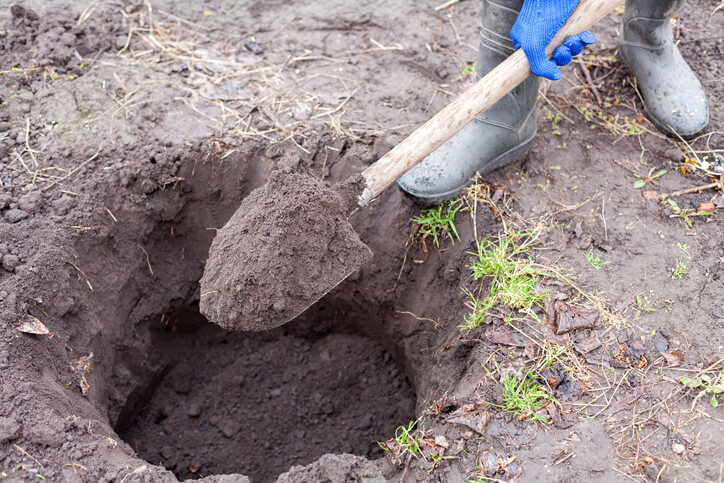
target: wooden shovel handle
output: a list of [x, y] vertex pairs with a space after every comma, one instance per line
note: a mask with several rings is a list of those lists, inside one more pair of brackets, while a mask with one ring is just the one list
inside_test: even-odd
[[[532, 74], [526, 57], [521, 48], [517, 51], [424, 124], [362, 173], [367, 186], [359, 198], [359, 205], [364, 206], [377, 197], [400, 177], [440, 146], [481, 113], [491, 106]], [[620, 0], [580, 0], [579, 5], [567, 22], [559, 31], [546, 49], [548, 55], [569, 36], [587, 30], [620, 4]]]

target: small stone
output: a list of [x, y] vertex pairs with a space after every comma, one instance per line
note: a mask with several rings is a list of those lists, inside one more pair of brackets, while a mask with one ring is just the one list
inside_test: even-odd
[[663, 155], [664, 158], [669, 159], [675, 162], [679, 162], [683, 160], [684, 156], [681, 151], [677, 148], [668, 148]]
[[18, 208], [8, 210], [5, 214], [5, 218], [8, 222], [12, 223], [16, 223], [28, 217], [29, 215], [28, 213]]
[[191, 392], [191, 381], [186, 377], [177, 377], [172, 384], [174, 391], [179, 394], [183, 395], [187, 394]]
[[672, 447], [672, 451], [676, 454], [680, 454], [684, 453], [685, 449], [685, 447], [683, 444], [679, 443], [673, 443], [671, 447]]
[[20, 260], [18, 256], [10, 254], [7, 254], [2, 257], [2, 268], [9, 272], [14, 272], [16, 267], [20, 264]]
[[194, 418], [200, 416], [201, 412], [202, 412], [201, 405], [197, 403], [191, 403], [188, 408], [187, 413], [189, 416]]

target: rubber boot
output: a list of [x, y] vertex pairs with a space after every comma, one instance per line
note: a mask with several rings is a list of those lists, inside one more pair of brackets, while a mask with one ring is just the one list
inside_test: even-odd
[[678, 47], [674, 44], [672, 28], [670, 19], [677, 9], [682, 6], [685, 0], [626, 0], [622, 32], [619, 41], [621, 55], [636, 79], [638, 88], [642, 96], [650, 119], [663, 132], [672, 136], [692, 137], [703, 130], [709, 122], [709, 115], [705, 94], [700, 82], [682, 57]]
[[[476, 172], [484, 174], [514, 161], [523, 155], [529, 148], [536, 133], [535, 106], [539, 82], [537, 77], [531, 76], [502, 99], [474, 120], [414, 168], [398, 180], [398, 186], [407, 193], [426, 202], [435, 202], [453, 198], [467, 185]], [[476, 75], [479, 79], [512, 54], [514, 50], [509, 34], [524, 0], [483, 0], [480, 47], [476, 67]]]

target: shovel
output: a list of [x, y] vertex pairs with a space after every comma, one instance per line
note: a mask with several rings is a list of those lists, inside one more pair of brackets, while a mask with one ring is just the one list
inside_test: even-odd
[[[479, 115], [532, 74], [524, 51], [520, 49], [499, 65], [357, 177], [333, 188], [297, 173], [272, 174], [266, 184], [249, 195], [229, 221], [218, 233], [211, 247], [201, 284], [200, 311], [211, 321], [229, 330], [261, 331], [280, 326], [297, 317], [371, 258], [371, 250], [361, 242], [348, 221], [350, 211], [365, 207], [398, 179]], [[580, 0], [579, 5], [545, 50], [548, 56], [569, 36], [587, 30], [620, 4], [620, 0]]]

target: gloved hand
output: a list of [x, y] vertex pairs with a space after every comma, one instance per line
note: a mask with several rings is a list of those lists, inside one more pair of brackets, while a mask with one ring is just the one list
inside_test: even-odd
[[586, 45], [594, 44], [595, 40], [592, 34], [588, 31], [568, 37], [563, 44], [555, 49], [552, 60], [548, 59], [545, 53], [546, 47], [572, 14], [578, 4], [579, 0], [525, 0], [520, 13], [510, 33], [511, 39], [515, 48], [522, 48], [528, 59], [532, 71], [535, 75], [558, 81], [561, 77], [559, 66], [566, 65], [571, 62], [573, 56], [578, 55]]

